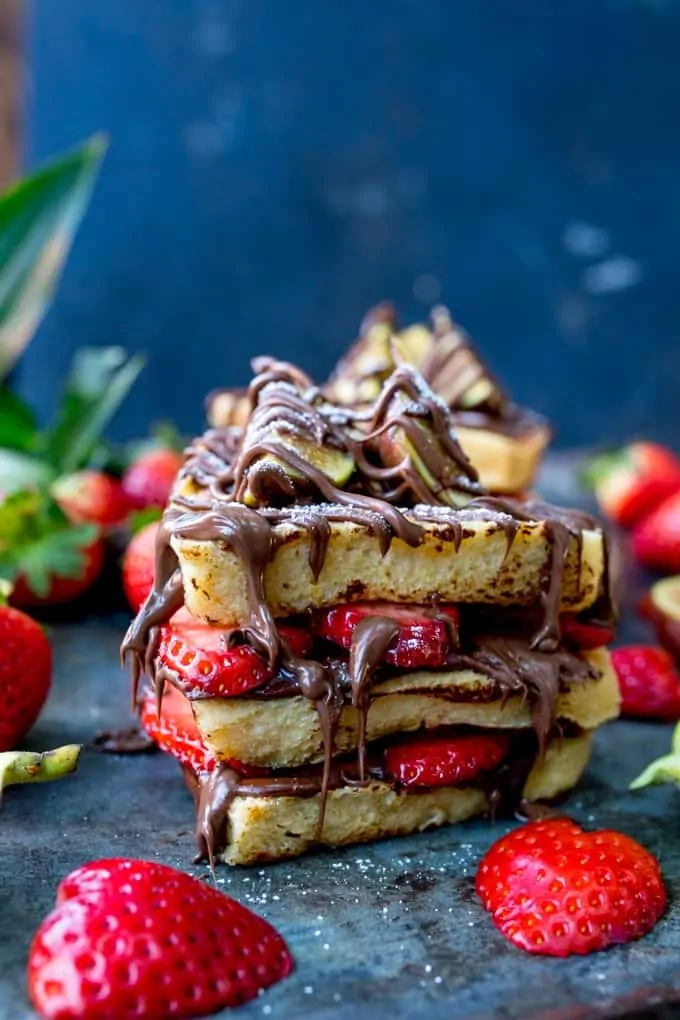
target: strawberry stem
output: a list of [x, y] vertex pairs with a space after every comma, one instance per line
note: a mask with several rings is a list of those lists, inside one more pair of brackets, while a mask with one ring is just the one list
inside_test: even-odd
[[0, 799], [4, 790], [7, 786], [27, 783], [46, 782], [59, 779], [76, 770], [82, 745], [66, 745], [55, 749], [44, 752], [12, 751], [0, 753]]

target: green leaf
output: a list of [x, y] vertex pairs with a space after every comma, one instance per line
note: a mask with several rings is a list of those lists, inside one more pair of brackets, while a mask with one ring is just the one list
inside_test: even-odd
[[33, 592], [41, 598], [48, 594], [52, 577], [81, 577], [87, 565], [86, 549], [97, 538], [98, 530], [94, 525], [74, 526], [48, 493], [35, 489], [25, 489], [7, 496], [0, 504], [0, 580], [12, 582], [21, 574], [26, 577]]
[[44, 437], [42, 451], [45, 458], [61, 474], [70, 473], [88, 465], [96, 450], [101, 434], [129, 391], [144, 365], [144, 359], [140, 356], [129, 357], [122, 347], [99, 348], [85, 348], [76, 352], [56, 420]]
[[0, 199], [0, 381], [6, 376], [32, 337], [47, 311], [75, 234], [87, 206], [107, 143], [104, 136], [96, 135], [74, 150], [48, 164], [4, 194]]
[[35, 447], [37, 435], [37, 428], [35, 418], [31, 409], [14, 393], [7, 387], [0, 386], [0, 448], [7, 448], [18, 451], [29, 452]]
[[163, 508], [156, 506], [150, 506], [143, 509], [131, 512], [127, 520], [127, 527], [132, 534], [136, 534], [149, 524], [156, 521], [160, 520], [163, 514]]
[[24, 453], [7, 449], [0, 449], [0, 493], [11, 493], [23, 488], [48, 484], [52, 478], [53, 474], [48, 464], [34, 457]]
[[614, 471], [626, 465], [629, 459], [625, 449], [621, 450], [605, 452], [588, 459], [581, 464], [578, 469], [578, 476], [581, 483], [590, 490], [594, 490], [599, 482], [604, 480]]

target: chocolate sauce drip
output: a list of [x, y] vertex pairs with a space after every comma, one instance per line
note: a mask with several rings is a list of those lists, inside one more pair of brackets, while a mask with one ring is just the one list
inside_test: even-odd
[[226, 846], [227, 820], [230, 805], [239, 791], [241, 778], [237, 772], [223, 765], [219, 765], [211, 772], [202, 772], [197, 776], [196, 821], [196, 831], [197, 853], [194, 864], [208, 859], [211, 869], [214, 869], [216, 855]]
[[358, 765], [360, 782], [365, 782], [366, 756], [366, 740], [367, 718], [370, 701], [370, 689], [376, 670], [386, 651], [400, 633], [400, 627], [395, 621], [387, 617], [372, 616], [361, 619], [353, 630], [349, 660], [349, 673], [352, 705], [356, 708], [359, 714]]

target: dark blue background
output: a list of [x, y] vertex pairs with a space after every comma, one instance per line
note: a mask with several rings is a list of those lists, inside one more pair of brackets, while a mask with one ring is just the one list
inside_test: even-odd
[[680, 301], [680, 145], [678, 139], [680, 8], [676, 2], [608, 0], [356, 0], [324, 4], [314, 0], [63, 0], [36, 4], [29, 42], [31, 74], [29, 162], [46, 157], [100, 128], [110, 131], [112, 147], [55, 307], [25, 359], [21, 384], [47, 411], [73, 346], [117, 342], [149, 354], [150, 366], [115, 426], [121, 436], [142, 431], [152, 419], [172, 415], [186, 430], [200, 427], [203, 392], [219, 383], [243, 383], [251, 355], [266, 351], [301, 361], [315, 376], [323, 376], [351, 338], [367, 305], [386, 296], [398, 302], [406, 318], [423, 315], [431, 299], [446, 300], [520, 399], [551, 415], [563, 445], [643, 433], [680, 439], [678, 406]]

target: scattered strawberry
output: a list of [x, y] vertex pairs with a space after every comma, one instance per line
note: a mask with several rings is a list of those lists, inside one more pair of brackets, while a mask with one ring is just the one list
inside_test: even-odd
[[611, 625], [581, 620], [577, 613], [562, 613], [560, 617], [560, 625], [563, 642], [577, 649], [586, 650], [592, 650], [609, 644], [615, 636], [615, 627]]
[[105, 555], [105, 545], [103, 539], [97, 538], [89, 545], [80, 548], [82, 564], [78, 573], [73, 576], [60, 576], [56, 574], [50, 576], [46, 591], [35, 587], [28, 574], [18, 574], [10, 599], [13, 605], [28, 608], [33, 607], [59, 605], [72, 601], [86, 592], [98, 578], [103, 566]]
[[671, 574], [680, 573], [680, 491], [667, 499], [635, 527], [632, 536], [632, 548], [636, 557], [645, 567], [663, 574]]
[[50, 645], [41, 627], [28, 616], [19, 610], [0, 604], [0, 751], [10, 750], [26, 735], [36, 721], [45, 702], [50, 688], [52, 669], [52, 654]]
[[485, 733], [480, 732], [454, 736], [430, 735], [420, 735], [388, 747], [385, 752], [385, 764], [390, 775], [404, 786], [452, 786], [471, 781], [479, 775], [495, 769], [507, 755], [510, 747], [510, 736], [497, 731]]
[[100, 471], [86, 469], [59, 478], [52, 487], [52, 494], [70, 520], [76, 524], [91, 523], [104, 527], [108, 527], [119, 524], [125, 519], [132, 509], [130, 501], [118, 480]]
[[529, 952], [561, 957], [598, 951], [611, 945], [639, 938], [651, 930], [666, 908], [666, 894], [657, 861], [648, 851], [628, 836], [609, 830], [587, 833], [570, 819], [559, 819], [529, 823], [513, 831], [495, 843], [481, 861], [476, 878], [476, 888], [485, 909], [492, 913], [494, 923], [501, 933], [515, 945]]
[[603, 512], [607, 517], [626, 528], [632, 527], [669, 497], [680, 490], [680, 459], [671, 451], [661, 445], [649, 442], [637, 442], [629, 445], [617, 453], [605, 455], [595, 459], [588, 469], [588, 475], [594, 486], [596, 497]]
[[154, 521], [145, 526], [133, 536], [124, 554], [122, 565], [122, 582], [125, 593], [131, 607], [136, 613], [146, 599], [154, 583], [155, 565], [155, 543], [159, 525], [159, 521]]
[[123, 475], [122, 484], [123, 489], [133, 505], [140, 508], [151, 506], [164, 506], [167, 502], [177, 474], [184, 461], [182, 453], [169, 449], [158, 449], [145, 453], [132, 464]]
[[621, 715], [634, 718], [674, 721], [680, 719], [680, 677], [668, 652], [661, 648], [640, 645], [613, 649], [611, 653], [611, 660], [618, 677], [621, 696]]
[[50, 496], [37, 490], [20, 490], [7, 496], [0, 506], [0, 579], [15, 585], [11, 601], [18, 606], [49, 605], [67, 601], [79, 595], [90, 587], [100, 572], [104, 559], [104, 546], [95, 525], [74, 525]]
[[[321, 636], [346, 648], [351, 648], [353, 630], [361, 620], [371, 616], [384, 616], [393, 620], [400, 626], [400, 633], [383, 657], [386, 662], [404, 668], [443, 666], [450, 650], [450, 641], [447, 624], [428, 615], [428, 607], [396, 605], [386, 602], [359, 602], [337, 606], [317, 613], [313, 619], [313, 630]], [[438, 606], [437, 611], [451, 619], [451, 626], [455, 628], [458, 622], [458, 610], [453, 606]]]
[[58, 887], [56, 907], [41, 925], [31, 944], [27, 971], [29, 995], [38, 1012], [48, 1020], [113, 1017], [124, 1020], [141, 1017], [199, 1016], [242, 1004], [291, 973], [294, 965], [284, 940], [270, 924], [212, 886], [157, 862], [120, 859], [94, 861], [76, 870]]

